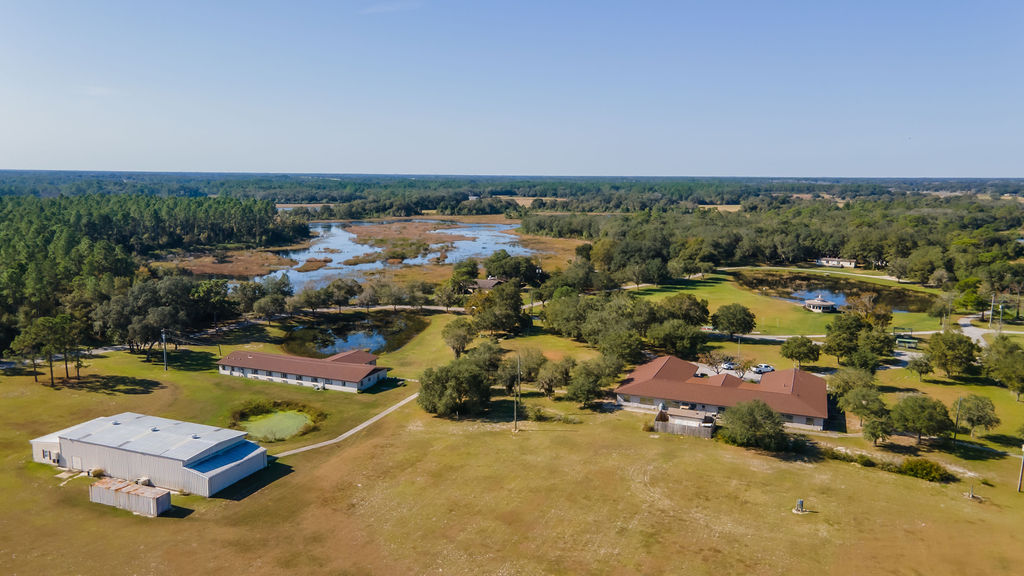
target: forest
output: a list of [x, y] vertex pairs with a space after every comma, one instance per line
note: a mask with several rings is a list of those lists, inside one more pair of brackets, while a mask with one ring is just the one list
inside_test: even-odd
[[[987, 293], [1024, 291], [1024, 243], [1019, 241], [1024, 212], [1017, 198], [1022, 180], [850, 180], [744, 179], [435, 177], [43, 172], [0, 172], [0, 350], [5, 350], [39, 319], [68, 315], [81, 339], [133, 341], [128, 332], [153, 335], [152, 325], [162, 323], [185, 329], [238, 309], [218, 303], [227, 296], [225, 286], [205, 284], [203, 279], [170, 280], [148, 264], [172, 251], [207, 252], [229, 248], [263, 248], [308, 239], [310, 220], [422, 215], [426, 210], [444, 214], [501, 214], [521, 219], [524, 233], [587, 240], [566, 268], [529, 279], [535, 298], [546, 302], [563, 286], [579, 292], [609, 289], [625, 283], [656, 283], [732, 265], [795, 265], [823, 256], [854, 258], [861, 266], [958, 294], [962, 308], [982, 308]], [[291, 292], [267, 290], [262, 309], [278, 309]], [[133, 319], [116, 316], [135, 309], [145, 316], [154, 308], [167, 308], [130, 329]], [[323, 205], [277, 210], [276, 201], [317, 201]], [[524, 207], [512, 201], [515, 196], [535, 198]], [[730, 203], [728, 211], [706, 207], [708, 203]], [[435, 294], [452, 292], [441, 285]], [[180, 309], [189, 302], [198, 310]]]

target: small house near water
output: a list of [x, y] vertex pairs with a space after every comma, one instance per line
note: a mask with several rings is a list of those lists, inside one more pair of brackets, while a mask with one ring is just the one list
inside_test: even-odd
[[831, 313], [837, 311], [836, 303], [825, 299], [819, 294], [816, 298], [804, 301], [804, 308], [812, 312], [821, 313]]

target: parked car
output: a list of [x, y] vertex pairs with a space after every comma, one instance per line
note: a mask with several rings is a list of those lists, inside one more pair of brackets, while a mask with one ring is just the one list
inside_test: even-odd
[[757, 374], [762, 374], [775, 371], [774, 367], [768, 364], [758, 364], [751, 370]]
[[739, 369], [739, 364], [735, 362], [726, 362], [721, 365], [722, 370], [735, 370]]

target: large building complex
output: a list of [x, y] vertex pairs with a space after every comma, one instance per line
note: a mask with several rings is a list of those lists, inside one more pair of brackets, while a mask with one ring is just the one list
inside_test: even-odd
[[376, 356], [360, 350], [347, 351], [324, 359], [319, 359], [237, 350], [229, 354], [217, 363], [221, 374], [334, 390], [353, 392], [360, 392], [374, 385], [387, 377], [387, 368], [376, 366]]
[[115, 415], [97, 418], [31, 441], [33, 460], [75, 470], [101, 470], [105, 475], [177, 491], [185, 491], [207, 497], [267, 466], [266, 449], [245, 439], [245, 432], [127, 412]]
[[699, 366], [672, 356], [662, 356], [635, 369], [616, 391], [617, 402], [622, 406], [633, 409], [656, 411], [662, 406], [667, 409], [687, 409], [712, 415], [716, 415], [739, 403], [759, 399], [781, 414], [786, 425], [821, 430], [828, 416], [827, 390], [824, 379], [803, 371], [792, 369], [763, 374], [759, 383], [745, 381], [731, 374], [722, 374], [706, 377], [696, 376]]

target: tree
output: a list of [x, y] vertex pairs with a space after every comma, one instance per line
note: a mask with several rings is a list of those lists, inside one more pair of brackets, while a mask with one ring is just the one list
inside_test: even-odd
[[761, 400], [756, 399], [748, 402], [741, 402], [727, 409], [723, 414], [722, 421], [727, 439], [736, 445], [761, 448], [767, 450], [779, 450], [785, 448], [786, 440], [781, 416]]
[[36, 369], [36, 363], [37, 359], [42, 352], [45, 345], [45, 334], [41, 334], [38, 322], [32, 322], [15, 337], [10, 346], [11, 354], [16, 357], [23, 360], [29, 360], [31, 364], [34, 381], [38, 383], [38, 375]]
[[940, 401], [921, 395], [908, 395], [903, 398], [892, 408], [891, 415], [894, 428], [917, 435], [917, 443], [920, 444], [922, 435], [935, 436], [952, 430], [954, 424], [950, 418], [946, 406]]
[[443, 283], [435, 292], [435, 299], [438, 304], [445, 307], [447, 312], [451, 307], [456, 306], [462, 303], [463, 296], [458, 286], [451, 280]]
[[244, 313], [252, 312], [255, 302], [261, 299], [265, 295], [263, 286], [256, 282], [239, 282], [232, 290], [232, 295], [237, 302], [240, 311]]
[[848, 357], [846, 362], [849, 367], [865, 370], [869, 372], [874, 373], [877, 368], [880, 361], [879, 357], [866, 348], [858, 348]]
[[874, 375], [870, 372], [862, 369], [845, 367], [838, 370], [828, 379], [828, 390], [835, 397], [840, 398], [844, 396], [852, 390], [858, 388], [875, 388], [875, 380]]
[[948, 329], [943, 332], [934, 334], [930, 338], [927, 349], [927, 356], [931, 364], [940, 368], [949, 376], [955, 376], [963, 373], [969, 366], [975, 362], [978, 347], [970, 338], [959, 332]]
[[819, 360], [821, 348], [810, 339], [804, 336], [797, 336], [788, 339], [781, 345], [781, 355], [786, 358], [796, 361], [798, 368], [802, 367], [802, 362], [813, 362]]
[[661, 301], [658, 305], [658, 315], [663, 319], [678, 319], [695, 326], [705, 326], [709, 320], [708, 300], [700, 299], [688, 293], [677, 293]]
[[593, 359], [578, 364], [570, 371], [570, 381], [567, 391], [566, 398], [579, 403], [585, 407], [601, 396], [603, 388], [612, 382], [614, 375], [613, 368], [603, 359]]
[[848, 301], [846, 308], [848, 312], [861, 318], [861, 320], [876, 330], [885, 332], [884, 331], [892, 321], [892, 307], [875, 302], [877, 294], [870, 292], [861, 294], [851, 297]]
[[973, 439], [976, 428], [980, 427], [989, 430], [999, 425], [1001, 421], [996, 414], [994, 405], [991, 399], [980, 395], [972, 394], [965, 397], [959, 398], [954, 405], [960, 419], [964, 421], [969, 427], [971, 436]]
[[704, 346], [707, 340], [706, 334], [697, 327], [679, 319], [671, 319], [654, 326], [649, 330], [649, 338], [654, 345], [665, 350], [670, 354], [684, 358], [694, 358]]
[[340, 310], [343, 307], [349, 305], [350, 301], [362, 292], [362, 288], [359, 283], [351, 279], [340, 278], [331, 281], [328, 286], [329, 292], [329, 301]]
[[447, 324], [442, 330], [442, 338], [447, 345], [452, 349], [455, 354], [456, 358], [459, 358], [473, 340], [476, 334], [473, 324], [468, 318], [462, 317], [458, 317]]
[[908, 360], [906, 368], [910, 371], [918, 374], [919, 380], [923, 380], [923, 376], [933, 372], [933, 368], [926, 355], [915, 355]]
[[1000, 334], [994, 338], [991, 344], [985, 350], [982, 361], [985, 372], [988, 376], [1006, 386], [1016, 394], [1016, 398], [1019, 402], [1021, 393], [1024, 393], [1024, 351], [1019, 344], [1009, 339], [1006, 335]]
[[698, 361], [708, 366], [716, 374], [720, 374], [723, 369], [723, 364], [732, 361], [732, 357], [719, 350], [711, 350], [699, 354]]
[[467, 356], [436, 368], [429, 368], [420, 376], [421, 388], [417, 401], [426, 411], [444, 417], [457, 417], [462, 414], [473, 414], [481, 412], [487, 408], [490, 400], [491, 390], [487, 374], [482, 367]]
[[519, 334], [530, 326], [532, 321], [529, 315], [522, 310], [522, 302], [519, 283], [515, 282], [506, 282], [487, 292], [477, 292], [467, 303], [467, 309], [474, 317], [476, 324], [480, 329], [504, 332], [511, 334]]
[[272, 318], [285, 312], [287, 303], [285, 297], [279, 293], [265, 296], [253, 304], [253, 312], [258, 316], [263, 318], [269, 323]]
[[536, 380], [538, 388], [547, 396], [552, 396], [556, 389], [567, 387], [570, 381], [570, 374], [576, 363], [574, 359], [569, 356], [557, 362], [547, 362], [540, 367]]
[[880, 417], [871, 417], [862, 422], [862, 434], [865, 439], [872, 441], [873, 445], [877, 446], [878, 442], [886, 440], [894, 431], [892, 422], [888, 414]]
[[711, 317], [712, 325], [716, 331], [728, 333], [730, 338], [734, 335], [739, 334], [746, 334], [752, 331], [756, 325], [756, 319], [754, 313], [747, 307], [737, 303], [725, 305], [719, 308]]
[[838, 404], [840, 408], [849, 413], [857, 415], [862, 426], [865, 418], [880, 418], [889, 414], [886, 407], [877, 388], [866, 386], [859, 386], [851, 389], [841, 397]]
[[826, 336], [822, 351], [836, 357], [837, 361], [841, 362], [858, 350], [858, 339], [861, 332], [871, 328], [858, 314], [842, 313], [826, 326]]

